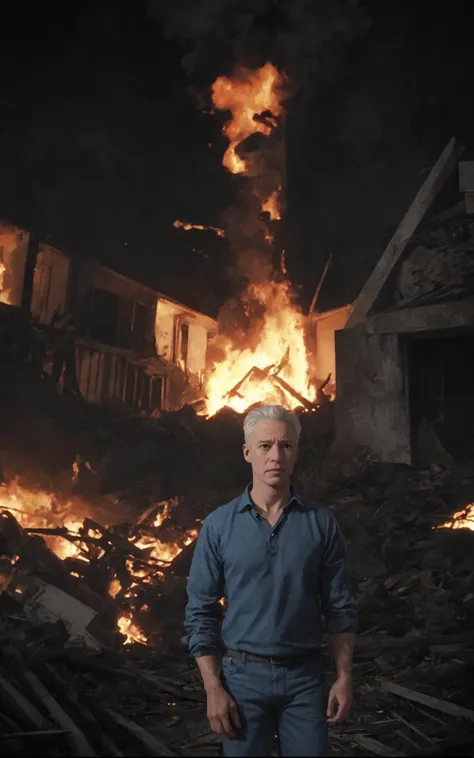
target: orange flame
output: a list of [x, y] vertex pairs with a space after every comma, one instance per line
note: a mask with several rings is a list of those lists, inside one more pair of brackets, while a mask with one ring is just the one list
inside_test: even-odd
[[[271, 133], [275, 125], [274, 119], [280, 116], [282, 109], [282, 89], [285, 83], [285, 79], [269, 61], [260, 70], [252, 71], [242, 68], [238, 68], [232, 77], [219, 77], [214, 83], [212, 89], [212, 101], [217, 109], [231, 112], [232, 116], [230, 120], [224, 127], [223, 131], [230, 143], [223, 160], [224, 165], [233, 173], [246, 173], [247, 169], [245, 161], [238, 157], [235, 150], [238, 145], [252, 134], [259, 132], [267, 135]], [[269, 111], [273, 119], [258, 119], [254, 117]]]
[[442, 528], [453, 529], [466, 529], [474, 531], [474, 503], [472, 503], [467, 505], [464, 509], [453, 514], [452, 520], [434, 528], [438, 529]]
[[[70, 501], [59, 502], [54, 494], [43, 490], [33, 491], [19, 485], [17, 481], [13, 481], [8, 484], [0, 484], [0, 509], [11, 512], [21, 526], [25, 528], [45, 528], [64, 527], [73, 534], [77, 534], [83, 523], [83, 518], [88, 515], [88, 510], [85, 505]], [[64, 559], [68, 557], [81, 557], [80, 550], [78, 543], [72, 543], [62, 537], [45, 535], [44, 539], [50, 548], [59, 558]]]
[[[251, 283], [242, 299], [262, 305], [259, 327], [252, 330], [254, 335], [243, 349], [223, 335], [218, 335], [212, 343], [222, 357], [207, 374], [205, 386], [206, 402], [202, 413], [211, 416], [224, 406], [228, 406], [239, 412], [244, 412], [249, 406], [260, 403], [280, 404], [293, 409], [316, 399], [316, 391], [310, 380], [310, 372], [304, 334], [305, 319], [301, 311], [292, 303], [289, 280], [280, 280], [286, 273], [285, 255], [281, 253], [279, 281], [268, 280], [263, 283]], [[231, 78], [219, 77], [212, 86], [212, 101], [217, 109], [230, 111], [231, 115], [223, 130], [230, 144], [223, 157], [223, 163], [231, 173], [247, 173], [252, 193], [259, 199], [262, 212], [267, 212], [273, 221], [281, 219], [280, 196], [282, 184], [265, 196], [261, 187], [267, 186], [264, 161], [257, 161], [250, 167], [237, 153], [237, 147], [255, 132], [269, 136], [278, 125], [284, 113], [284, 100], [288, 93], [288, 80], [271, 63], [267, 63], [257, 71], [238, 68]], [[273, 244], [272, 232], [269, 228], [265, 236], [267, 244]]]
[[173, 224], [174, 228], [180, 228], [186, 231], [194, 230], [207, 231], [213, 231], [217, 236], [221, 237], [225, 237], [225, 231], [220, 228], [212, 226], [207, 226], [196, 224], [192, 224], [189, 222], [184, 222], [179, 220], [175, 220]]
[[11, 297], [11, 291], [4, 288], [4, 282], [6, 270], [6, 266], [4, 262], [0, 260], [0, 302], [6, 304], [12, 304]]
[[262, 204], [262, 212], [268, 212], [271, 220], [280, 220], [281, 216], [279, 198], [279, 192], [275, 190]]
[[135, 624], [131, 615], [127, 613], [122, 615], [118, 620], [117, 624], [120, 632], [122, 634], [126, 637], [124, 644], [126, 645], [134, 643], [147, 644], [148, 640], [144, 633], [137, 624]]
[[[222, 406], [228, 406], [241, 413], [254, 403], [280, 404], [291, 409], [300, 406], [302, 403], [272, 377], [278, 376], [305, 398], [311, 401], [315, 400], [315, 388], [309, 384], [309, 369], [304, 336], [304, 316], [291, 302], [288, 283], [276, 283], [270, 282], [262, 285], [252, 285], [250, 291], [265, 307], [265, 316], [262, 329], [257, 344], [244, 350], [235, 349], [229, 344], [222, 346], [226, 357], [215, 365], [206, 382], [206, 415], [213, 416]], [[235, 387], [255, 367], [262, 370], [274, 367], [268, 371], [268, 377], [264, 377], [258, 372], [251, 374], [241, 387], [232, 392]]]

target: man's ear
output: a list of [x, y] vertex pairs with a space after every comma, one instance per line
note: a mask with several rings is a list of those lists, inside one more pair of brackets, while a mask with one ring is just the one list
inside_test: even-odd
[[243, 455], [246, 462], [250, 462], [250, 451], [247, 445], [244, 443], [242, 448], [243, 450]]

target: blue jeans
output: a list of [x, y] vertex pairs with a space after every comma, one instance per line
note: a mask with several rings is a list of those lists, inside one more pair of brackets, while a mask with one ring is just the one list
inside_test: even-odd
[[296, 666], [281, 665], [263, 661], [242, 661], [224, 655], [222, 662], [222, 677], [224, 685], [238, 704], [241, 723], [234, 740], [224, 739], [223, 744], [224, 757], [270, 756], [274, 735], [278, 731], [280, 746], [280, 755], [284, 757], [297, 756], [319, 757], [329, 755], [327, 718], [326, 714], [328, 693], [321, 661], [312, 661]]

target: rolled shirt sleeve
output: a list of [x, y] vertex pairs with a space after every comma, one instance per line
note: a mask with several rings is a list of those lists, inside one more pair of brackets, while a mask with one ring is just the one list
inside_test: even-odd
[[357, 601], [353, 591], [349, 574], [347, 551], [343, 535], [334, 516], [329, 510], [328, 514], [329, 518], [326, 534], [325, 549], [321, 568], [320, 581], [320, 594], [325, 630], [328, 634], [335, 634], [349, 632], [356, 632], [358, 627], [357, 616]]
[[224, 586], [223, 569], [215, 533], [208, 516], [203, 523], [196, 545], [190, 570], [187, 587], [187, 594], [188, 598], [185, 615], [185, 629], [188, 639], [188, 650], [195, 657], [217, 654], [221, 649], [219, 626], [222, 615], [219, 599], [224, 595]]

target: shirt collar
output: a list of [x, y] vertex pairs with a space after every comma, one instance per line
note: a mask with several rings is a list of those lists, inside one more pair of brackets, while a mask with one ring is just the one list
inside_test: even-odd
[[[238, 508], [238, 512], [241, 513], [254, 507], [254, 504], [251, 498], [250, 493], [252, 487], [252, 483], [247, 485], [244, 491], [239, 498]], [[296, 503], [303, 508], [305, 508], [304, 502], [301, 496], [295, 491], [293, 487], [290, 487], [290, 492], [291, 498], [289, 502], [286, 507], [294, 503]]]

